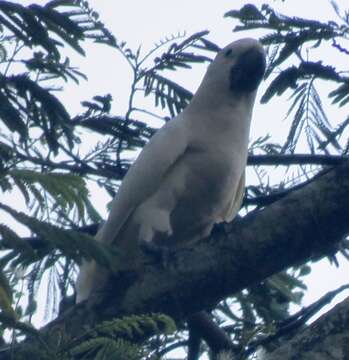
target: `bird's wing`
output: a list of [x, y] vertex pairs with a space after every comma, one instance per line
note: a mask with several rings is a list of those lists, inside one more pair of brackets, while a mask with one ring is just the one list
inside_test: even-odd
[[229, 222], [233, 220], [239, 211], [243, 200], [244, 195], [245, 183], [245, 170], [244, 170], [241, 176], [237, 187], [235, 192], [233, 194], [232, 198], [226, 211], [223, 215], [223, 221]]
[[113, 242], [124, 224], [133, 211], [158, 188], [161, 181], [167, 172], [180, 156], [184, 153], [188, 143], [187, 130], [183, 121], [179, 118], [175, 118], [169, 122], [155, 134], [149, 142], [144, 148], [135, 162], [128, 171], [113, 201], [109, 217], [99, 233], [95, 238], [99, 241], [109, 243]]

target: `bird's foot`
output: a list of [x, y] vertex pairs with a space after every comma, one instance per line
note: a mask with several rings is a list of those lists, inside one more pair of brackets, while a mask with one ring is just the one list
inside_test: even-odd
[[143, 252], [147, 255], [153, 258], [155, 262], [161, 264], [163, 268], [167, 267], [172, 256], [173, 251], [174, 250], [169, 247], [156, 244], [153, 242], [144, 241], [140, 242], [140, 247]]
[[226, 236], [227, 236], [229, 232], [228, 229], [227, 223], [223, 222], [221, 223], [219, 223], [215, 224], [212, 230], [212, 233], [217, 234], [222, 234]]

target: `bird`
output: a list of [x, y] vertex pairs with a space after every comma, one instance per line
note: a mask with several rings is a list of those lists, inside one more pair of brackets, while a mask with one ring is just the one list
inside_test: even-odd
[[[176, 248], [193, 244], [203, 238], [209, 236], [215, 224], [231, 221], [239, 211], [242, 201], [245, 185], [245, 169], [247, 161], [250, 126], [257, 90], [263, 78], [266, 66], [266, 56], [262, 45], [258, 40], [251, 38], [243, 38], [229, 44], [219, 51], [208, 67], [202, 81], [190, 102], [181, 113], [169, 121], [153, 135], [125, 176], [112, 203], [108, 218], [96, 235], [96, 241], [117, 247], [130, 263], [139, 249], [152, 246]], [[106, 273], [93, 261], [83, 261], [77, 280], [76, 287], [78, 303], [88, 298], [91, 293], [105, 284]]]

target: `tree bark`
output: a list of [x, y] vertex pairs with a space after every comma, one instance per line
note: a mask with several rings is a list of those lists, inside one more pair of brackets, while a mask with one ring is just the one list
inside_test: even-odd
[[310, 184], [262, 210], [250, 213], [242, 219], [233, 223], [226, 232], [215, 231], [210, 237], [198, 243], [193, 247], [186, 247], [175, 252], [166, 267], [156, 263], [147, 265], [143, 274], [138, 278], [124, 291], [120, 291], [128, 281], [123, 275], [112, 283], [105, 296], [95, 304], [90, 301], [77, 305], [66, 314], [48, 325], [47, 329], [57, 324], [64, 325], [70, 335], [77, 335], [82, 325], [92, 325], [97, 322], [129, 314], [157, 312], [165, 313], [176, 319], [180, 319], [209, 307], [226, 297], [240, 290], [292, 265], [304, 262], [310, 258], [322, 256], [335, 249], [337, 244], [349, 231], [349, 163], [337, 167], [320, 177]]
[[349, 297], [322, 316], [300, 333], [276, 350], [270, 353], [265, 354], [262, 358], [264, 360], [277, 360], [281, 359], [286, 360], [296, 359], [301, 360], [349, 360]]
[[78, 336], [81, 332], [82, 327], [91, 326], [101, 321], [131, 314], [158, 312], [165, 313], [178, 320], [210, 307], [230, 295], [260, 281], [273, 274], [291, 266], [335, 251], [339, 242], [349, 231], [349, 163], [345, 163], [320, 176], [313, 182], [287, 196], [281, 200], [261, 210], [255, 211], [225, 227], [227, 231], [214, 231], [209, 238], [202, 240], [194, 246], [190, 246], [176, 250], [166, 266], [149, 261], [141, 275], [130, 279], [130, 274], [122, 274], [112, 281], [105, 294], [96, 294], [89, 300], [75, 306], [60, 317], [46, 326], [42, 331], [59, 331], [70, 337]]

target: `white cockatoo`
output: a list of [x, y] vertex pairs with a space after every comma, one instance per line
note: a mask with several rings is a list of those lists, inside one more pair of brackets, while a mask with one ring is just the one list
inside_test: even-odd
[[[210, 65], [195, 95], [182, 113], [165, 124], [151, 139], [127, 173], [112, 204], [109, 217], [96, 236], [97, 241], [112, 245], [125, 252], [126, 259], [141, 243], [165, 246], [178, 246], [183, 243], [194, 242], [209, 235], [215, 223], [232, 220], [239, 210], [244, 190], [250, 123], [257, 89], [262, 79], [266, 66], [264, 49], [259, 42], [250, 38], [244, 38], [230, 44], [221, 50]], [[86, 299], [92, 291], [102, 286], [106, 275], [94, 261], [83, 263], [77, 282], [77, 302]]]

